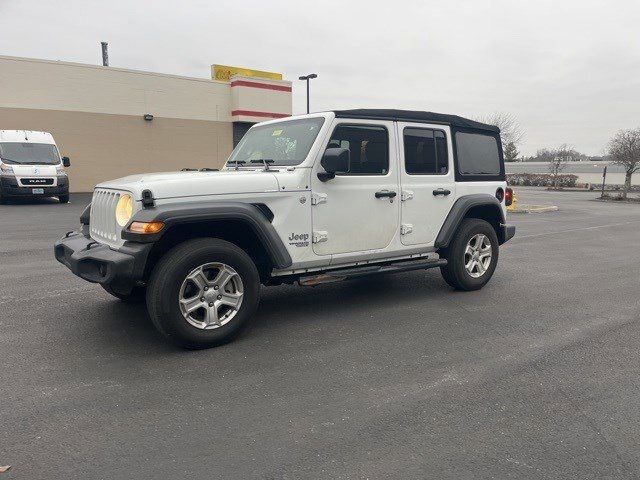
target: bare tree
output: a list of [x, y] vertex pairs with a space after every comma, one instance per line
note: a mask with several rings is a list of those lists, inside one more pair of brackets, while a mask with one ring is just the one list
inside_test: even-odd
[[560, 189], [560, 174], [566, 167], [569, 161], [573, 160], [573, 148], [566, 144], [562, 144], [558, 148], [550, 150], [546, 148], [544, 151], [546, 157], [549, 158], [548, 162], [549, 170], [553, 178], [553, 185], [554, 189]]
[[609, 154], [614, 164], [622, 165], [625, 170], [625, 181], [622, 196], [625, 200], [631, 187], [631, 181], [633, 173], [640, 170], [640, 128], [636, 129], [622, 130], [616, 133], [609, 143]]
[[521, 144], [524, 135], [524, 131], [514, 115], [510, 113], [502, 112], [494, 112], [493, 114], [484, 116], [479, 119], [481, 122], [497, 126], [500, 130], [500, 134], [502, 143], [505, 148], [509, 145], [512, 144], [509, 148], [514, 148]]

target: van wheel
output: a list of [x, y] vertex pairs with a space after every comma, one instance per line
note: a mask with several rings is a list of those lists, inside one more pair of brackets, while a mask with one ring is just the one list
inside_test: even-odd
[[481, 289], [491, 278], [497, 265], [499, 252], [498, 240], [494, 228], [484, 220], [473, 218], [468, 218], [463, 220], [449, 246], [441, 251], [441, 256], [447, 260], [448, 264], [441, 268], [441, 273], [445, 281], [455, 289], [467, 291]]
[[202, 238], [187, 241], [173, 248], [162, 257], [153, 271], [147, 286], [147, 305], [150, 317], [157, 329], [166, 337], [180, 347], [192, 349], [206, 348], [222, 344], [231, 340], [245, 328], [255, 312], [259, 301], [260, 279], [257, 268], [252, 260], [242, 249], [231, 243], [218, 239]]
[[108, 285], [101, 285], [104, 290], [111, 295], [126, 303], [136, 304], [144, 302], [145, 298], [146, 288], [139, 286], [134, 287], [129, 294], [123, 294], [114, 290]]
[[69, 196], [68, 194], [66, 195], [62, 195], [58, 196], [59, 202], [59, 203], [63, 204], [67, 204], [69, 201]]

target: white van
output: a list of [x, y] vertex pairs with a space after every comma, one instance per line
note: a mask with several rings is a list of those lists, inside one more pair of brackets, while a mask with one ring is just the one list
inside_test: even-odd
[[47, 132], [16, 130], [0, 130], [0, 204], [8, 197], [57, 197], [61, 203], [69, 203], [69, 183], [65, 168], [71, 165], [68, 157], [61, 157], [52, 135]]

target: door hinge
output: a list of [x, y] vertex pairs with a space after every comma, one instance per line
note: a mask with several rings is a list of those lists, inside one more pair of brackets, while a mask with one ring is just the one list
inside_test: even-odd
[[414, 192], [412, 191], [407, 190], [403, 190], [401, 194], [401, 201], [403, 201], [403, 202], [414, 198]]
[[401, 235], [406, 235], [412, 233], [413, 229], [413, 225], [411, 224], [403, 224], [401, 225], [401, 229], [400, 231]]
[[312, 240], [313, 244], [318, 243], [326, 242], [328, 239], [328, 232], [326, 231], [314, 231], [313, 233]]
[[327, 194], [319, 194], [313, 193], [311, 196], [311, 204], [314, 205], [322, 204], [327, 202]]

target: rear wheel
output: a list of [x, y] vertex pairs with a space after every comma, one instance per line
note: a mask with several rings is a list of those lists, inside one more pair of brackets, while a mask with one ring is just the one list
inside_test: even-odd
[[187, 241], [175, 247], [163, 256], [153, 271], [147, 287], [147, 305], [152, 322], [162, 334], [178, 346], [191, 349], [206, 348], [226, 343], [239, 334], [252, 318], [259, 302], [260, 280], [257, 268], [252, 260], [242, 249], [224, 240], [205, 238]]
[[65, 204], [69, 202], [69, 196], [68, 194], [66, 195], [62, 195], [58, 196], [59, 201], [61, 204]]
[[455, 289], [468, 291], [482, 288], [491, 278], [497, 265], [499, 251], [497, 235], [493, 227], [486, 221], [474, 218], [468, 218], [463, 220], [449, 246], [441, 251], [441, 256], [447, 260], [448, 264], [441, 268], [442, 276], [447, 283]]

